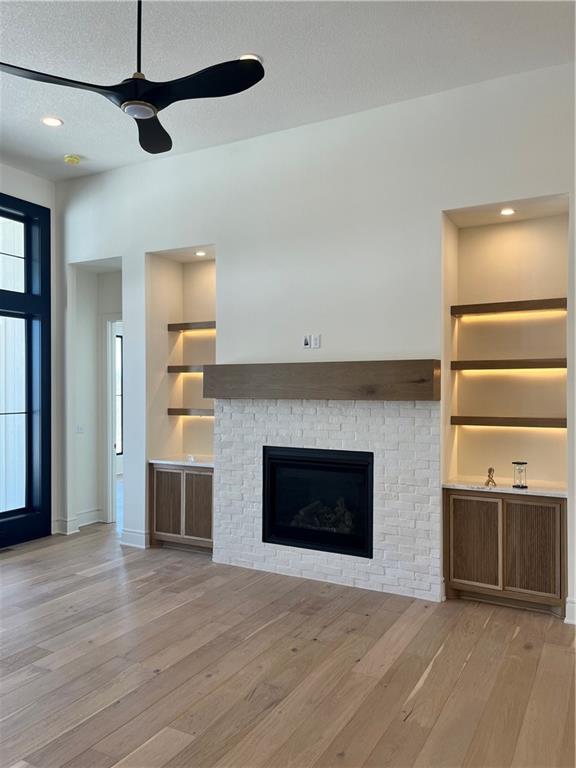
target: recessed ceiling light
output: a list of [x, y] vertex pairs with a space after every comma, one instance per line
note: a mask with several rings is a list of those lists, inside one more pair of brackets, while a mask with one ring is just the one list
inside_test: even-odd
[[197, 257], [201, 257], [206, 256], [206, 252], [202, 250], [198, 250], [194, 252]]
[[515, 209], [509, 207], [505, 207], [507, 208], [503, 208], [500, 212], [500, 215], [505, 216], [510, 216], [515, 214]]
[[75, 166], [80, 164], [81, 161], [81, 157], [75, 154], [66, 154], [63, 159], [66, 164]]
[[262, 63], [262, 58], [259, 56], [253, 53], [246, 53], [248, 54], [244, 54], [239, 57], [240, 60], [255, 60], [261, 63]]
[[63, 125], [63, 120], [57, 117], [51, 116], [45, 116], [42, 120], [43, 124], [49, 127], [59, 127]]

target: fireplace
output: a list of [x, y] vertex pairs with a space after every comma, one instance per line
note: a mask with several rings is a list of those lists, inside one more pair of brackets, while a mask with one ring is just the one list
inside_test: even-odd
[[310, 449], [263, 446], [263, 541], [273, 543], [372, 558], [373, 494], [373, 453], [355, 451]]

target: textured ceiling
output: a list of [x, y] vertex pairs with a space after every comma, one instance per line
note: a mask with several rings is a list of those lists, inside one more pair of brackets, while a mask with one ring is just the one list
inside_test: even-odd
[[[179, 77], [246, 52], [255, 52], [263, 57], [267, 73], [264, 80], [248, 92], [222, 99], [177, 103], [160, 115], [174, 142], [173, 154], [225, 143], [518, 72], [564, 63], [573, 59], [574, 29], [572, 2], [182, 2], [145, 0], [143, 15], [143, 69], [148, 78], [158, 80]], [[134, 122], [101, 96], [0, 75], [0, 118], [1, 160], [51, 179], [69, 178], [151, 158], [138, 147]], [[76, 2], [0, 1], [0, 47], [2, 61], [75, 79], [107, 84], [129, 77], [135, 69], [135, 2], [123, 0]], [[45, 114], [56, 114], [64, 120], [64, 127], [50, 130], [39, 122]], [[64, 153], [76, 153], [84, 157], [81, 167], [71, 168], [62, 163]]]

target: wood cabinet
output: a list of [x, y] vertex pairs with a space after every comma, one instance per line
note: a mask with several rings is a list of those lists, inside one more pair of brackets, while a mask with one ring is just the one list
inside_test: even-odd
[[150, 469], [150, 534], [152, 543], [160, 542], [208, 548], [212, 547], [212, 486], [213, 474], [212, 469], [199, 467], [189, 468], [176, 465], [152, 465]]
[[479, 586], [496, 589], [502, 589], [502, 501], [498, 499], [454, 495], [451, 498], [449, 510], [450, 518], [450, 582]]
[[561, 499], [491, 492], [444, 490], [444, 566], [447, 597], [460, 597], [475, 596], [480, 599], [534, 608], [540, 607], [564, 616], [565, 604], [565, 520], [566, 514], [565, 501]]

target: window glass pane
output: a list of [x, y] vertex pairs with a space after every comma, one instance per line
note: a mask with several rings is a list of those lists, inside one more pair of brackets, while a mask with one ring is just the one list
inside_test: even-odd
[[115, 338], [115, 391], [116, 395], [122, 395], [122, 337], [117, 335]]
[[26, 410], [26, 349], [25, 342], [26, 324], [24, 319], [0, 315], [0, 413], [7, 413], [22, 412]]
[[120, 395], [115, 398], [116, 404], [116, 433], [115, 438], [116, 454], [119, 455], [123, 453], [122, 436], [122, 399]]
[[24, 223], [0, 217], [0, 289], [20, 292], [24, 292], [25, 288], [24, 232]]
[[23, 222], [17, 221], [0, 216], [0, 252], [23, 258], [24, 258], [24, 226]]
[[26, 504], [26, 414], [0, 414], [0, 512], [23, 508]]
[[0, 316], [0, 512], [24, 507], [26, 502], [26, 353], [25, 319]]
[[24, 260], [16, 257], [0, 253], [0, 289], [14, 291], [23, 293], [25, 288], [25, 279]]

